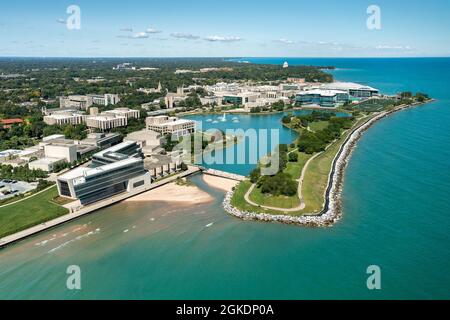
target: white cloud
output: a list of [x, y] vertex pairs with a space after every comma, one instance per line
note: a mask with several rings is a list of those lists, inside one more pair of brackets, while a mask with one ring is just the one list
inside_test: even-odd
[[131, 35], [120, 35], [116, 37], [120, 38], [135, 39], [144, 39], [149, 38], [149, 35], [145, 32], [138, 32]]
[[206, 41], [215, 42], [234, 42], [243, 40], [239, 37], [231, 36], [224, 36], [212, 35], [214, 36], [209, 36], [205, 38]]
[[392, 45], [378, 45], [374, 48], [378, 50], [411, 50], [411, 48], [410, 46]]
[[182, 39], [195, 40], [200, 38], [201, 37], [192, 34], [186, 33], [172, 33], [171, 36], [178, 39]]
[[132, 38], [137, 39], [149, 38], [148, 37], [150, 36], [145, 32], [140, 32], [133, 34]]
[[286, 44], [293, 44], [294, 42], [294, 41], [283, 38], [277, 40], [275, 41], [281, 43]]
[[162, 31], [152, 28], [148, 28], [145, 32], [149, 34], [154, 34], [161, 33]]
[[120, 31], [125, 32], [133, 32], [133, 29], [128, 27], [124, 28], [121, 28]]
[[62, 24], [66, 24], [66, 20], [65, 20], [61, 18], [60, 18], [56, 20], [56, 22]]

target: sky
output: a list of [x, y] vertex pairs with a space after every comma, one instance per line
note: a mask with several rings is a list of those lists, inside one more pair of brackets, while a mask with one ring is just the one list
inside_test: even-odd
[[[344, 1], [330, 0], [258, 0], [208, 0], [158, 0], [70, 0], [5, 0], [0, 2], [0, 56], [67, 57], [387, 57], [450, 56], [450, 0], [348, 0]], [[80, 16], [66, 11], [72, 4], [79, 8]]]

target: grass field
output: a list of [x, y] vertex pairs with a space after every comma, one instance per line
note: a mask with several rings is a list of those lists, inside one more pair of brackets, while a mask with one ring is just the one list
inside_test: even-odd
[[68, 213], [68, 210], [56, 204], [52, 200], [59, 195], [58, 194], [56, 186], [42, 193], [20, 202], [0, 209], [0, 238], [7, 236], [39, 224], [53, 219]]
[[290, 162], [287, 164], [287, 168], [283, 171], [286, 173], [290, 174], [293, 178], [293, 179], [297, 180], [301, 177], [301, 173], [306, 162], [310, 159], [312, 155], [307, 155], [307, 154], [296, 151], [298, 155], [298, 161], [296, 162]]
[[[328, 182], [329, 175], [333, 161], [340, 148], [352, 130], [349, 130], [341, 136], [340, 139], [333, 143], [326, 151], [321, 154], [310, 163], [306, 171], [302, 188], [302, 193], [306, 206], [303, 212], [310, 213], [318, 213], [323, 209], [323, 205], [325, 198], [325, 192]], [[364, 123], [368, 119], [361, 119], [352, 127], [354, 128]]]
[[357, 108], [358, 110], [366, 112], [374, 112], [381, 111], [394, 104], [396, 100], [390, 99], [370, 99], [368, 100], [363, 102], [358, 105]]
[[[293, 196], [289, 197], [283, 196], [277, 196], [267, 195], [263, 194], [259, 188], [255, 188], [250, 195], [250, 199], [256, 203], [266, 206], [280, 208], [284, 208], [288, 209], [298, 207], [300, 204], [300, 200], [297, 194]], [[295, 151], [298, 155], [298, 162], [288, 162], [287, 167], [283, 172], [290, 174], [293, 178], [293, 179], [297, 180], [301, 177], [301, 173], [306, 162], [310, 159], [312, 155], [309, 155]]]
[[265, 206], [273, 207], [278, 208], [285, 208], [287, 209], [294, 208], [300, 205], [300, 201], [297, 194], [293, 196], [289, 197], [285, 196], [277, 196], [267, 195], [263, 194], [259, 188], [255, 188], [250, 195], [250, 200], [258, 204]]
[[329, 123], [329, 121], [318, 121], [310, 123], [309, 127], [310, 129], [311, 130], [315, 132], [322, 130], [328, 127]]

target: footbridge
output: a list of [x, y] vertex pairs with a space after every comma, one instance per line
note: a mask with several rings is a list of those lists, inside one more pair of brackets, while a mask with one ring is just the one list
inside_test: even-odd
[[220, 177], [232, 180], [239, 181], [239, 182], [242, 181], [246, 180], [246, 177], [241, 175], [231, 173], [213, 169], [209, 169], [204, 167], [199, 167], [203, 174]]

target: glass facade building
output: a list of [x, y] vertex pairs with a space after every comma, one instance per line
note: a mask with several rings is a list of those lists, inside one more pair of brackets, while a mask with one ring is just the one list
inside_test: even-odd
[[80, 201], [81, 205], [88, 205], [137, 188], [150, 184], [150, 176], [145, 168], [141, 150], [137, 143], [133, 142], [125, 142], [100, 152], [94, 155], [92, 163], [89, 167], [79, 167], [64, 174], [58, 177], [58, 189], [61, 196], [69, 197]]

